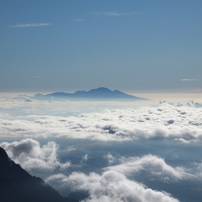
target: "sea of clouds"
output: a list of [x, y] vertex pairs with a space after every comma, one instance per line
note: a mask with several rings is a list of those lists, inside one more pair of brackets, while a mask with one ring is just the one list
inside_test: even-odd
[[95, 112], [79, 114], [78, 116], [68, 116], [38, 115], [12, 116], [1, 113], [0, 116], [0, 125], [1, 133], [6, 136], [34, 137], [38, 138], [45, 137], [43, 138], [56, 137], [61, 138], [84, 139], [107, 141], [131, 141], [142, 138], [148, 139], [149, 138], [170, 138], [174, 141], [179, 141], [183, 143], [189, 143], [195, 141], [200, 141], [202, 137], [202, 111], [201, 107], [183, 106], [175, 106], [166, 103], [162, 103], [157, 107], [146, 107], [139, 109], [130, 109], [132, 108], [107, 110], [100, 113]]
[[[0, 123], [1, 139], [0, 146], [4, 148], [8, 153], [11, 159], [18, 163], [25, 169], [33, 174], [41, 174], [44, 180], [59, 191], [63, 195], [67, 195], [72, 192], [78, 191], [87, 192], [89, 197], [82, 201], [123, 202], [135, 201], [140, 202], [150, 201], [161, 202], [194, 201], [198, 201], [201, 196], [202, 175], [201, 171], [202, 165], [201, 153], [202, 127], [202, 104], [191, 101], [185, 104], [161, 102], [157, 105], [153, 106], [135, 107], [110, 107], [106, 110], [106, 106], [101, 110], [95, 107], [88, 112], [84, 110], [85, 112], [70, 113], [70, 109], [62, 102], [61, 107], [65, 113], [54, 114], [52, 108], [49, 114], [47, 104], [43, 114], [43, 109], [30, 101], [27, 105], [27, 100], [22, 99], [20, 100], [10, 101], [11, 105], [2, 106], [0, 112]], [[20, 102], [25, 103], [26, 107], [21, 107]], [[53, 103], [48, 103], [49, 108]]]

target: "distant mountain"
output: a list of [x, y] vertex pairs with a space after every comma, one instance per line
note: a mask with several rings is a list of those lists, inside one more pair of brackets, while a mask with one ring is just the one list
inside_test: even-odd
[[[76, 199], [77, 195], [70, 195], [70, 198], [64, 198], [55, 190], [38, 177], [32, 176], [24, 170], [22, 169], [20, 165], [16, 164], [10, 159], [5, 151], [5, 150], [0, 147], [0, 201], [3, 202], [76, 202], [80, 201]], [[78, 198], [79, 196], [81, 200], [82, 199], [86, 197], [86, 195], [82, 195], [78, 193]]]
[[127, 94], [117, 90], [112, 91], [107, 88], [103, 87], [99, 87], [101, 88], [94, 89], [87, 91], [77, 91], [74, 93], [57, 92], [45, 95], [39, 94], [34, 95], [38, 98], [48, 97], [57, 98], [61, 98], [80, 99], [100, 99], [115, 100], [119, 99], [130, 100], [147, 100], [143, 98], [142, 98]]

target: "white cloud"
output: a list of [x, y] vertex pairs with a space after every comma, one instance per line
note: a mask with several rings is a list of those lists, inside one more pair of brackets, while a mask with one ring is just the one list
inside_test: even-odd
[[183, 139], [187, 142], [202, 141], [202, 112], [200, 103], [196, 104], [190, 103], [185, 106], [180, 106], [180, 107], [164, 103], [157, 107], [146, 107], [138, 109], [122, 109], [106, 110], [101, 113], [87, 113], [76, 116], [70, 116], [66, 117], [58, 116], [43, 116], [39, 115], [19, 116], [8, 116], [0, 115], [0, 129], [2, 134], [8, 136], [33, 137], [61, 137], [75, 139], [85, 139], [107, 141], [128, 141], [140, 139], [159, 138], [168, 138], [174, 141]]
[[154, 177], [158, 180], [166, 182], [173, 181], [177, 181], [183, 179], [188, 178], [193, 176], [185, 172], [183, 168], [179, 167], [174, 168], [165, 163], [164, 159], [161, 158], [153, 155], [146, 155], [142, 157], [135, 157], [125, 158], [123, 157], [118, 160], [122, 163], [118, 165], [108, 167], [104, 169], [108, 171], [111, 170], [119, 172], [127, 176], [134, 175], [132, 176], [137, 175], [142, 171], [146, 172], [146, 173], [154, 178]]
[[121, 14], [117, 12], [112, 12], [114, 11], [110, 12], [97, 12], [97, 15], [112, 16], [120, 16]]
[[181, 79], [181, 81], [197, 81], [199, 79]]
[[136, 15], [141, 13], [138, 12], [133, 12], [121, 13], [113, 11], [107, 11], [109, 12], [105, 11], [101, 12], [100, 10], [100, 12], [96, 12], [96, 15], [109, 16], [116, 17], [121, 16], [132, 15]]
[[153, 190], [143, 184], [131, 179], [131, 175], [134, 180], [139, 175], [141, 171], [144, 171], [144, 175], [150, 176], [149, 179], [164, 182], [169, 182], [169, 183], [183, 180], [195, 177], [185, 172], [183, 168], [176, 167], [175, 168], [165, 163], [164, 159], [153, 155], [147, 155], [140, 157], [121, 157], [118, 159], [109, 153], [105, 158], [113, 161], [112, 163], [119, 161], [120, 163], [117, 165], [104, 168], [102, 173], [98, 174], [94, 172], [89, 173], [88, 175], [81, 172], [74, 172], [68, 176], [62, 174], [58, 174], [50, 176], [46, 179], [46, 182], [60, 190], [61, 189], [65, 190], [69, 193], [73, 191], [87, 191], [90, 195], [88, 199], [83, 200], [83, 202], [103, 201], [110, 202], [118, 201], [119, 202], [127, 202], [134, 201], [143, 202], [147, 201], [154, 202], [152, 201], [159, 202], [177, 202], [178, 200], [174, 198], [168, 193], [161, 191]]
[[86, 163], [89, 159], [90, 158], [88, 154], [84, 154], [86, 155], [82, 156], [81, 162], [79, 162], [83, 165], [86, 165]]
[[71, 191], [78, 190], [83, 190], [88, 191], [90, 195], [87, 199], [83, 200], [83, 202], [104, 202], [102, 201], [109, 202], [127, 202], [134, 201], [143, 202], [147, 201], [154, 202], [178, 202], [178, 200], [172, 197], [170, 194], [163, 192], [153, 190], [135, 181], [130, 180], [125, 176], [119, 172], [115, 171], [106, 171], [101, 174], [91, 173], [88, 175], [81, 173], [75, 172], [68, 176], [61, 174], [54, 175], [47, 178], [46, 183], [58, 185], [65, 187], [68, 189], [71, 187]]
[[122, 202], [137, 201], [144, 202], [146, 201], [151, 202], [155, 201], [156, 202], [170, 202], [177, 202], [178, 200], [172, 197], [170, 194], [163, 191], [152, 190], [152, 189], [136, 181], [131, 179], [131, 176], [134, 180], [142, 170], [145, 176], [145, 173], [150, 180], [161, 181], [170, 183], [187, 179], [192, 179], [195, 177], [190, 174], [185, 172], [183, 168], [177, 167], [175, 168], [167, 164], [162, 158], [152, 155], [146, 155], [142, 157], [128, 157], [130, 158], [122, 157], [116, 158], [109, 153], [105, 158], [113, 161], [112, 163], [120, 161], [118, 165], [107, 167], [103, 169], [103, 173], [99, 174], [92, 172], [88, 175], [81, 172], [74, 172], [68, 176], [61, 174], [52, 175], [46, 179], [46, 182], [59, 189], [67, 190], [67, 192], [78, 191], [87, 191], [90, 195], [88, 199], [83, 200], [83, 202], [104, 201], [109, 202], [113, 202], [117, 201]]
[[20, 141], [15, 141], [11, 143], [5, 142], [0, 143], [0, 146], [5, 149], [11, 159], [20, 164], [24, 169], [29, 170], [35, 169], [40, 170], [47, 170], [51, 171], [57, 169], [64, 170], [68, 168], [71, 165], [70, 162], [62, 163], [58, 160], [57, 153], [59, 146], [54, 142], [48, 142], [46, 145], [40, 146], [39, 142], [35, 140], [31, 139], [24, 139]]
[[84, 17], [77, 18], [73, 19], [73, 21], [78, 22], [82, 22], [92, 18], [93, 17], [98, 17], [100, 16], [103, 17], [101, 16], [106, 17], [114, 17], [127, 16], [138, 15], [142, 13], [138, 12], [122, 12], [124, 13], [113, 11], [99, 11], [97, 12], [93, 12], [95, 13], [88, 14]]
[[35, 27], [48, 26], [52, 24], [49, 23], [31, 23], [27, 24], [17, 24], [9, 27], [18, 28], [22, 28], [31, 27]]
[[181, 143], [188, 144], [192, 142], [190, 141], [188, 141], [182, 138], [175, 138], [174, 141]]
[[114, 164], [116, 162], [116, 158], [110, 153], [109, 153], [103, 157], [106, 159], [107, 159], [108, 163], [108, 165]]

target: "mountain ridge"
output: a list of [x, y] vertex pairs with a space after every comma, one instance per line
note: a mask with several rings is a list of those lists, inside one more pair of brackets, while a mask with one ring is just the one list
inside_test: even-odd
[[73, 93], [60, 92], [56, 92], [44, 95], [42, 94], [36, 94], [35, 96], [39, 98], [45, 97], [52, 98], [61, 98], [66, 99], [64, 98], [77, 99], [94, 99], [114, 100], [147, 100], [147, 99], [139, 97], [124, 93], [118, 90], [115, 90], [113, 91], [105, 87], [98, 87], [100, 88], [88, 90], [90, 91], [79, 90]]

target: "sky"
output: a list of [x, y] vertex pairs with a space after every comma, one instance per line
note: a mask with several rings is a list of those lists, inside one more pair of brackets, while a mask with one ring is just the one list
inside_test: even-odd
[[50, 92], [59, 91], [72, 92], [78, 90], [87, 90], [101, 86], [128, 92], [143, 91], [173, 90], [195, 92], [201, 92], [202, 86], [201, 76], [202, 72], [202, 28], [201, 24], [202, 14], [202, 2], [198, 0], [154, 0], [150, 1], [145, 0], [53, 0], [0, 0], [0, 92]]
[[[202, 67], [202, 0], [56, 0], [0, 0], [0, 147], [4, 148], [11, 159], [22, 166], [26, 171], [35, 176], [40, 177], [54, 188], [63, 196], [67, 196], [72, 192], [86, 192], [90, 195], [81, 202], [128, 202], [132, 201], [145, 202], [199, 202], [202, 197], [202, 160], [201, 156], [202, 130]], [[38, 92], [73, 92], [79, 90], [91, 90], [100, 87], [106, 87], [112, 90], [118, 90], [151, 100], [134, 102], [114, 101], [98, 101], [47, 99], [37, 99], [31, 95]]]

